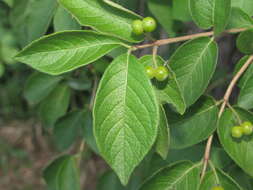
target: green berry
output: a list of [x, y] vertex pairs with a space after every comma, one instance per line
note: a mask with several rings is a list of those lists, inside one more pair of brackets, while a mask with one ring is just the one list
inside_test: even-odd
[[211, 190], [224, 190], [224, 188], [222, 186], [218, 185], [214, 186]]
[[231, 130], [231, 135], [235, 138], [241, 138], [243, 134], [243, 128], [240, 126], [234, 126]]
[[155, 70], [155, 78], [159, 81], [163, 81], [167, 79], [169, 75], [169, 70], [164, 66], [158, 66]]
[[149, 78], [151, 79], [155, 77], [155, 69], [153, 67], [149, 66], [148, 66], [144, 69], [146, 69], [146, 72]]
[[253, 132], [253, 126], [251, 122], [247, 121], [248, 122], [244, 122], [241, 126], [243, 130], [242, 130], [244, 135], [251, 135]]
[[151, 17], [148, 17], [144, 18], [142, 22], [143, 24], [143, 30], [146, 32], [152, 32], [156, 29], [157, 25], [155, 19], [154, 19]]
[[5, 69], [4, 65], [0, 63], [0, 78], [4, 75]]
[[144, 33], [143, 26], [143, 22], [140, 20], [134, 20], [132, 23], [132, 30], [134, 34], [139, 35], [143, 34]]

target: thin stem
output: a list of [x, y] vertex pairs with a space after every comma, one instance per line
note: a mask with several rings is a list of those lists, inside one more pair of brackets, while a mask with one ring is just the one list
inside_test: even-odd
[[[98, 79], [99, 81], [98, 77], [93, 68], [91, 68], [91, 72], [93, 73], [94, 79], [93, 87], [92, 89], [90, 102], [89, 106], [89, 110], [92, 110], [94, 103], [96, 92], [98, 85]], [[82, 140], [82, 141], [79, 148], [79, 153], [78, 162], [80, 166], [82, 155], [83, 151], [84, 152], [86, 145], [85, 140]]]
[[227, 105], [232, 112], [236, 117], [236, 119], [237, 119], [239, 124], [241, 125], [242, 123], [242, 121], [239, 115], [235, 109], [231, 106], [229, 102], [227, 102]]
[[[224, 100], [222, 104], [218, 115], [218, 119], [220, 119], [223, 113], [231, 95], [232, 91], [236, 84], [239, 79], [243, 74], [252, 62], [253, 60], [253, 55], [251, 56], [250, 56], [246, 63], [245, 63], [233, 78], [228, 87], [224, 96], [223, 100]], [[210, 156], [211, 148], [213, 139], [213, 135], [211, 135], [208, 139], [206, 146], [205, 151], [203, 162], [203, 166], [201, 176], [201, 180], [204, 178], [208, 163]]]
[[[138, 45], [134, 46], [134, 49], [141, 49], [156, 46], [160, 46], [168, 44], [175, 43], [183, 41], [185, 41], [199, 37], [203, 37], [212, 36], [214, 35], [214, 32], [212, 31], [208, 32], [206, 32], [194, 34], [178, 37], [165, 39], [158, 40], [154, 42], [148, 44]], [[227, 30], [223, 33], [236, 33], [241, 32], [247, 30], [247, 28], [242, 28], [238, 29], [233, 29]]]
[[214, 165], [210, 160], [209, 163], [209, 164], [214, 173], [217, 184], [218, 185], [220, 185], [220, 181], [218, 176], [217, 173], [216, 169]]
[[96, 73], [94, 73], [94, 82], [92, 91], [91, 98], [89, 106], [89, 109], [92, 110], [94, 102], [97, 89], [98, 85], [98, 77]]
[[153, 64], [156, 69], [158, 67], [157, 62], [156, 55], [157, 57], [158, 46], [154, 46], [153, 49], [153, 54], [152, 52], [153, 60]]

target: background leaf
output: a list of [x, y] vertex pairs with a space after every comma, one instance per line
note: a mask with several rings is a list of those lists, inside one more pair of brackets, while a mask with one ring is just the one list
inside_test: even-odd
[[198, 189], [199, 181], [200, 177], [199, 179], [200, 170], [199, 170], [201, 163], [193, 164], [191, 162], [187, 161], [182, 161], [184, 162], [179, 162], [166, 167], [160, 170], [152, 176], [141, 186], [140, 190], [166, 190], [170, 189], [179, 190], [189, 190]]
[[167, 113], [168, 122], [170, 127], [171, 135], [171, 148], [179, 149], [191, 146], [200, 142], [207, 138], [213, 133], [216, 128], [216, 124], [218, 117], [218, 109], [213, 99], [209, 97], [202, 97], [196, 103], [188, 109], [184, 115], [180, 115], [169, 111]]
[[69, 105], [70, 98], [70, 94], [71, 92], [68, 86], [64, 84], [59, 84], [49, 95], [48, 97], [41, 102], [40, 107], [39, 113], [41, 118], [44, 125], [44, 126], [48, 128], [53, 126], [58, 118], [62, 117], [66, 112]]
[[231, 6], [231, 0], [215, 0], [214, 11], [213, 15], [214, 33], [216, 35], [218, 35], [224, 31], [226, 27], [230, 16]]
[[247, 30], [241, 33], [240, 34], [238, 38], [237, 39], [236, 43], [237, 47], [242, 53], [247, 54], [252, 54], [253, 52], [253, 37], [252, 39], [253, 33], [253, 29], [249, 29], [251, 30]]
[[185, 43], [179, 48], [177, 50], [172, 56], [169, 61], [169, 65], [175, 74], [182, 93], [187, 106], [191, 105], [202, 95], [206, 88], [215, 70], [217, 62], [217, 51], [218, 51], [216, 43], [212, 39], [207, 37], [198, 38]]
[[56, 12], [54, 16], [54, 28], [55, 32], [67, 30], [80, 30], [81, 28], [81, 27], [78, 22], [73, 18], [71, 14], [66, 11], [63, 7], [59, 5]]
[[160, 119], [158, 127], [159, 127], [158, 132], [158, 134], [156, 142], [156, 152], [164, 159], [166, 159], [168, 154], [170, 142], [170, 132], [168, 122], [166, 116], [166, 114], [162, 106], [160, 106]]
[[88, 64], [98, 59], [113, 49], [120, 46], [121, 42], [120, 40], [107, 36], [102, 35], [91, 31], [70, 31], [66, 32], [61, 32], [49, 35], [42, 38], [34, 42], [21, 51], [16, 57], [16, 59], [40, 71], [54, 75], [59, 74], [73, 70], [77, 68]]
[[222, 32], [225, 28], [228, 21], [230, 15], [231, 5], [231, 0], [189, 0], [190, 5], [190, 9], [192, 17], [195, 22], [200, 28], [207, 29], [213, 26], [214, 26], [214, 33], [217, 35]]
[[132, 33], [132, 29], [131, 25], [134, 20], [140, 18], [134, 15], [111, 6], [107, 4], [101, 0], [59, 0], [60, 3], [70, 12], [74, 15], [81, 24], [85, 26], [89, 26], [103, 33], [110, 35], [132, 42], [137, 42], [142, 40], [144, 36], [137, 36]]
[[170, 2], [171, 0], [160, 1], [154, 0], [148, 0], [148, 5], [149, 9], [154, 16], [155, 16], [158, 21], [163, 27], [170, 36], [175, 36], [175, 34], [173, 30], [173, 16], [172, 7], [170, 6]]
[[253, 19], [246, 13], [239, 8], [236, 7], [232, 7], [231, 12], [228, 23], [227, 28], [227, 29], [238, 28], [249, 28], [253, 26]]
[[11, 12], [10, 19], [11, 19], [11, 23], [14, 29], [14, 31], [18, 39], [19, 44], [23, 47], [32, 41], [40, 37], [45, 34], [47, 30], [57, 7], [57, 1], [55, 0], [17, 0], [19, 1], [15, 1], [14, 6]]
[[[234, 139], [231, 135], [231, 127], [232, 127], [239, 124], [231, 110], [227, 109], [223, 114], [219, 122], [218, 132], [220, 141], [225, 150], [234, 161], [247, 173], [252, 177], [253, 175], [253, 167], [252, 163], [253, 155], [253, 142], [252, 135], [247, 137], [246, 136], [241, 139]], [[236, 111], [239, 115], [243, 122], [244, 121], [249, 121], [253, 122], [253, 117], [252, 113], [249, 112], [240, 108], [235, 108]]]
[[151, 148], [156, 138], [157, 134], [159, 116], [158, 111], [158, 104], [152, 87], [143, 67], [135, 57], [124, 54], [123, 55], [115, 59], [107, 69], [100, 83], [96, 98], [94, 110], [94, 131], [97, 143], [101, 154], [118, 175], [122, 183], [127, 184], [129, 177], [133, 170], [140, 162]]
[[65, 155], [60, 157], [55, 160], [44, 170], [43, 175], [44, 178], [47, 183], [49, 190], [81, 190], [80, 184], [79, 173], [76, 163], [76, 158], [72, 156]]
[[63, 151], [69, 148], [75, 141], [80, 134], [81, 129], [85, 127], [85, 113], [82, 111], [75, 111], [68, 113], [68, 114], [61, 118], [57, 121], [53, 130], [53, 133], [54, 141], [57, 147], [60, 151]]
[[179, 20], [183, 22], [191, 21], [192, 20], [191, 17], [189, 8], [189, 4], [188, 0], [172, 0], [173, 14], [173, 16], [175, 20]]
[[92, 114], [91, 112], [87, 111], [87, 112], [84, 118], [85, 122], [85, 125], [83, 125], [83, 136], [85, 141], [88, 145], [95, 153], [99, 154], [98, 148], [96, 142], [93, 132], [93, 127], [94, 129]]
[[253, 1], [251, 0], [231, 0], [232, 2], [232, 6], [240, 8], [245, 12], [251, 16], [253, 16]]
[[50, 94], [50, 93], [55, 87], [63, 78], [64, 77], [59, 76], [55, 77], [56, 76], [51, 76], [43, 73], [35, 72], [29, 77], [25, 85], [24, 92], [24, 96], [29, 103], [32, 104], [36, 104], [38, 103]]

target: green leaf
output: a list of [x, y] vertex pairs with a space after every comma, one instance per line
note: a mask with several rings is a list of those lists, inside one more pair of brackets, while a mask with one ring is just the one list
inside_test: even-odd
[[156, 152], [164, 159], [166, 159], [168, 154], [170, 142], [170, 132], [168, 123], [167, 119], [166, 114], [163, 107], [161, 105], [160, 112], [160, 118], [159, 125], [158, 134], [156, 142]]
[[122, 44], [120, 40], [107, 36], [103, 35], [90, 31], [70, 31], [66, 32], [61, 32], [46, 36], [32, 43], [21, 51], [16, 57], [17, 60], [26, 64], [42, 72], [48, 73], [54, 75], [59, 74], [70, 71], [93, 62], [109, 52], [113, 49], [118, 47]]
[[162, 169], [157, 172], [152, 176], [141, 186], [140, 190], [167, 190], [171, 189], [176, 190], [193, 190], [198, 189], [198, 187], [200, 180], [199, 176], [200, 174], [200, 169], [201, 163], [193, 164], [191, 162], [187, 161], [182, 161], [184, 162], [178, 162], [174, 164], [168, 166]]
[[249, 15], [252, 16], [253, 16], [253, 1], [251, 0], [231, 0], [232, 4], [233, 7], [237, 7], [240, 8]]
[[54, 29], [57, 33], [57, 31], [72, 30], [80, 30], [81, 28], [81, 27], [77, 21], [72, 17], [72, 15], [67, 12], [62, 6], [58, 6], [57, 10], [54, 16]]
[[192, 17], [195, 22], [199, 27], [204, 29], [208, 29], [213, 26], [214, 26], [214, 31], [215, 35], [217, 35], [222, 32], [225, 28], [228, 21], [230, 15], [231, 5], [231, 0], [191, 0], [189, 1], [190, 5], [190, 9]]
[[127, 12], [111, 6], [101, 0], [58, 0], [67, 10], [73, 14], [80, 23], [85, 26], [89, 26], [96, 30], [100, 31], [100, 32], [120, 38], [127, 41], [134, 42], [138, 42], [143, 40], [143, 36], [137, 36], [132, 33], [132, 29], [131, 25], [134, 20], [140, 18], [136, 16]]
[[110, 171], [105, 172], [100, 178], [99, 177], [98, 184], [96, 190], [123, 190], [125, 189], [121, 184], [114, 172]]
[[203, 96], [192, 106], [188, 109], [184, 115], [180, 115], [168, 110], [167, 117], [170, 128], [171, 134], [171, 147], [175, 149], [180, 149], [188, 147], [198, 143], [206, 139], [213, 133], [216, 128], [216, 124], [218, 117], [218, 109], [215, 102], [212, 98]]
[[43, 123], [46, 128], [50, 128], [55, 124], [56, 120], [64, 115], [67, 111], [68, 105], [69, 107], [70, 95], [71, 92], [69, 88], [66, 84], [59, 84], [42, 102], [41, 101], [39, 113]]
[[231, 15], [230, 15], [227, 27], [227, 29], [240, 28], [249, 28], [253, 27], [253, 19], [246, 13], [239, 8], [235, 7], [232, 7], [231, 11]]
[[52, 18], [54, 14], [57, 7], [57, 1], [55, 0], [17, 0], [19, 1], [15, 1], [14, 6], [11, 12], [10, 17], [12, 26], [20, 44], [23, 47], [32, 41], [40, 37], [45, 34], [50, 24]]
[[175, 20], [179, 20], [183, 22], [187, 22], [192, 20], [191, 17], [190, 13], [188, 0], [172, 0], [173, 12], [173, 16]]
[[247, 30], [241, 33], [237, 39], [236, 43], [237, 47], [242, 53], [247, 54], [253, 54], [253, 37], [252, 39], [253, 33], [253, 29], [249, 29], [251, 30]]
[[79, 135], [82, 128], [85, 127], [85, 119], [84, 121], [85, 113], [82, 111], [75, 111], [68, 113], [68, 114], [61, 118], [57, 121], [53, 130], [53, 133], [54, 141], [57, 147], [60, 151], [63, 151], [69, 148], [75, 141]]
[[170, 36], [175, 36], [175, 32], [173, 30], [173, 14], [171, 6], [168, 4], [170, 4], [170, 0], [161, 1], [153, 0], [148, 0], [148, 5], [149, 9], [151, 12], [156, 18], [166, 31]]
[[194, 39], [184, 44], [174, 53], [170, 59], [169, 64], [170, 68], [172, 69], [176, 76], [179, 85], [182, 91], [183, 96], [187, 106], [192, 105], [204, 92], [207, 87], [210, 80], [211, 79], [216, 68], [218, 51], [217, 44], [211, 38], [205, 37]]
[[100, 83], [96, 97], [95, 106], [93, 111], [94, 117], [94, 132], [100, 152], [103, 157], [116, 172], [124, 186], [128, 181], [131, 173], [149, 151], [154, 143], [156, 139], [158, 129], [159, 111], [157, 100], [150, 81], [146, 75], [144, 67], [142, 66], [134, 56], [124, 54], [115, 59], [107, 69]]
[[[157, 94], [157, 96], [160, 102], [165, 102], [169, 104], [172, 104], [180, 114], [183, 114], [185, 112], [186, 108], [185, 102], [182, 95], [177, 79], [173, 71], [170, 71], [172, 76], [172, 78], [168, 80], [170, 81], [165, 81], [165, 85], [160, 83], [156, 82], [155, 83]], [[153, 56], [151, 55], [148, 55], [141, 57], [139, 60], [142, 65], [147, 66], [153, 66]], [[158, 65], [163, 65], [166, 63], [165, 62], [160, 56], [156, 56], [156, 60]]]
[[214, 170], [216, 171], [211, 171], [207, 172], [203, 180], [199, 189], [200, 190], [210, 190], [218, 184], [220, 185], [226, 190], [226, 189], [231, 190], [242, 190], [242, 188], [229, 176], [221, 170], [217, 169]]
[[57, 77], [37, 72], [36, 72], [32, 74], [31, 74], [26, 82], [24, 89], [24, 96], [27, 101], [31, 104], [36, 104], [38, 103], [50, 94], [50, 93], [55, 87], [63, 78], [64, 77], [58, 76]]
[[[252, 136], [246, 137], [246, 136], [241, 139], [234, 139], [231, 135], [231, 128], [236, 125], [238, 125], [238, 120], [237, 122], [236, 117], [231, 110], [227, 109], [223, 114], [219, 122], [218, 133], [220, 141], [225, 150], [229, 155], [236, 163], [238, 165], [247, 173], [252, 177], [253, 177], [253, 167], [252, 163], [253, 157], [253, 140]], [[240, 108], [235, 108], [235, 110], [239, 115], [242, 121], [249, 121], [253, 122], [253, 117], [252, 113], [249, 112]]]
[[72, 156], [65, 155], [58, 158], [51, 163], [50, 164], [43, 172], [43, 176], [50, 190], [81, 190], [80, 183], [80, 175], [77, 167], [77, 163], [76, 158]]

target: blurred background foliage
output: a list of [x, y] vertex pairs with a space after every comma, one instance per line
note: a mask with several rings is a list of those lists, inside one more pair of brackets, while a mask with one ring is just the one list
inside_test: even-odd
[[[50, 76], [36, 71], [23, 64], [16, 62], [13, 58], [17, 52], [32, 41], [37, 39], [46, 34], [66, 30], [78, 30], [82, 28], [74, 18], [59, 5], [56, 0], [0, 0], [0, 189], [15, 190], [45, 189], [45, 183], [41, 177], [43, 168], [49, 160], [53, 158], [59, 153], [66, 153], [77, 152], [82, 138], [88, 143], [83, 156], [85, 160], [82, 165], [81, 182], [84, 189], [112, 190], [129, 189], [135, 189], [149, 173], [154, 171], [159, 167], [177, 160], [187, 159], [195, 161], [199, 160], [204, 150], [204, 145], [201, 143], [193, 147], [181, 150], [171, 150], [168, 159], [164, 161], [152, 151], [150, 153], [138, 168], [128, 186], [124, 189], [120, 184], [116, 176], [96, 154], [97, 150], [92, 131], [91, 103], [97, 85], [102, 74], [113, 58], [124, 52], [124, 48], [118, 48], [93, 64], [59, 76]], [[159, 23], [159, 30], [153, 35], [158, 39], [172, 37], [201, 32], [193, 23], [188, 8], [188, 0], [164, 0], [160, 1], [154, 0], [113, 0], [116, 2], [142, 15], [155, 17]], [[222, 96], [236, 63], [242, 55], [235, 49], [235, 36], [227, 35], [217, 40], [221, 48], [220, 49], [219, 65], [207, 91], [218, 99]], [[217, 142], [213, 150], [212, 159], [217, 166], [224, 169], [236, 178], [241, 178], [241, 185], [248, 190], [252, 189], [252, 181], [231, 160]], [[167, 60], [180, 44], [173, 44], [160, 47], [159, 54]], [[138, 57], [151, 53], [150, 48], [135, 52]], [[246, 7], [246, 11], [253, 13], [253, 11]]]

